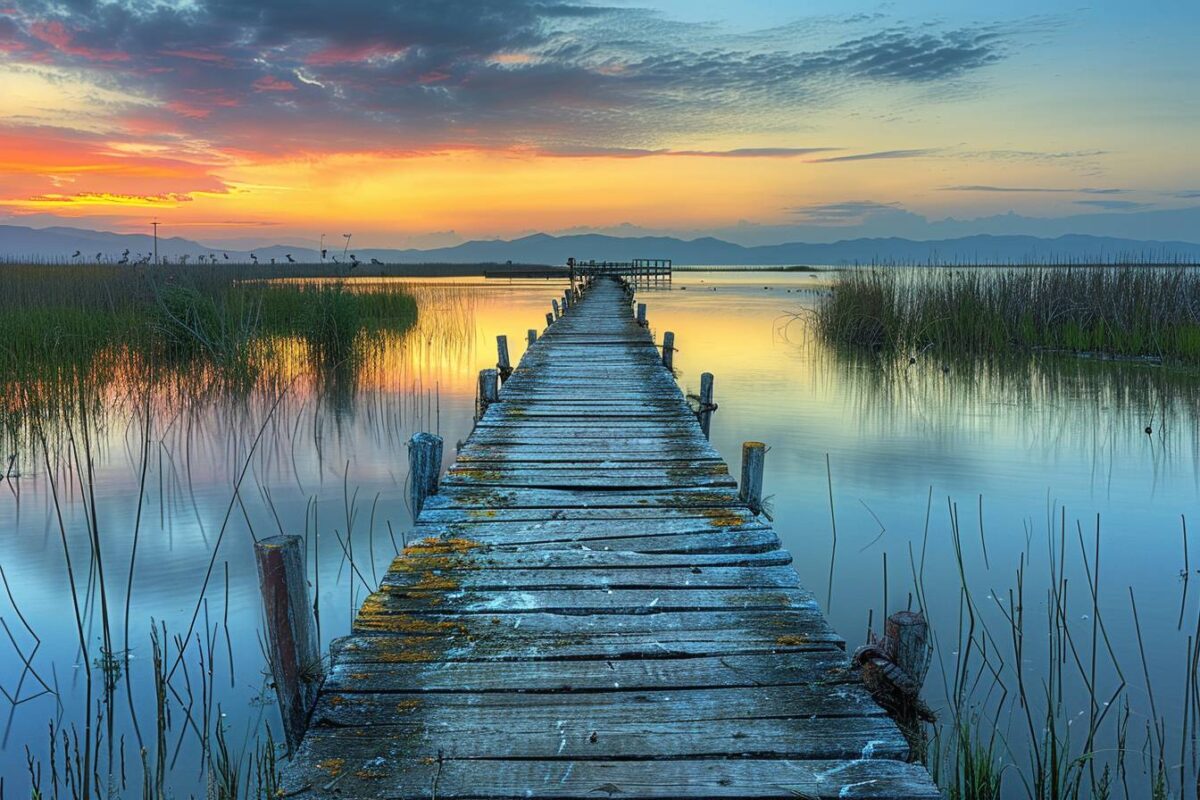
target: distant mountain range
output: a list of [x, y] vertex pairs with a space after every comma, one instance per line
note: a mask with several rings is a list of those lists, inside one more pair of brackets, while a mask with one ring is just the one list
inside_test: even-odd
[[[355, 249], [355, 256], [364, 263], [373, 258], [386, 263], [487, 263], [564, 264], [569, 257], [585, 260], [671, 259], [678, 265], [838, 265], [877, 262], [916, 263], [1037, 263], [1070, 260], [1114, 261], [1123, 260], [1200, 263], [1200, 244], [1174, 241], [1147, 241], [1072, 234], [1055, 238], [981, 235], [925, 241], [896, 238], [865, 238], [818, 244], [797, 242], [777, 245], [744, 246], [709, 237], [686, 240], [670, 237], [621, 237], [593, 234], [555, 236], [536, 234], [512, 240], [480, 240], [434, 249]], [[118, 261], [128, 249], [131, 262], [153, 251], [153, 238], [140, 234], [122, 234], [63, 227], [37, 229], [20, 226], [0, 226], [0, 260], [73, 261]], [[224, 250], [179, 237], [159, 238], [158, 253], [174, 262], [182, 256], [216, 256], [218, 261], [249, 262], [252, 252]], [[316, 249], [276, 245], [252, 251], [260, 263], [285, 262], [288, 253], [298, 262], [312, 263], [320, 260]]]

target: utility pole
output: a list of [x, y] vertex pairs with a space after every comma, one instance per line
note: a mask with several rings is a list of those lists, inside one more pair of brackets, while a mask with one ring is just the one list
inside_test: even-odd
[[160, 223], [155, 219], [152, 223], [154, 234], [154, 262], [157, 266], [159, 262], [158, 251], [157, 228]]

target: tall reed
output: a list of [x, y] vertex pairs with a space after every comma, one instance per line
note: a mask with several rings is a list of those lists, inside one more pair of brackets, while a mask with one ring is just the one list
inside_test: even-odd
[[971, 269], [967, 268], [870, 268], [845, 271], [814, 312], [817, 330], [825, 340], [836, 345], [911, 357], [930, 352], [940, 357], [1005, 355], [1049, 350], [1200, 364], [1200, 271], [1187, 267], [1108, 267]]

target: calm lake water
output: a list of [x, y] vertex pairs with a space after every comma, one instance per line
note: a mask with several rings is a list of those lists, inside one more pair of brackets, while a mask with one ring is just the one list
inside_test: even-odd
[[[927, 359], [886, 367], [839, 356], [812, 339], [802, 316], [829, 280], [826, 275], [677, 272], [673, 290], [643, 293], [655, 335], [675, 331], [679, 385], [695, 393], [701, 371], [714, 372], [718, 404], [711, 439], [736, 472], [743, 440], [768, 443], [765, 489], [777, 528], [800, 573], [852, 648], [864, 641], [871, 621], [923, 599], [938, 639], [938, 657], [925, 688], [930, 704], [945, 710], [957, 684], [1012, 746], [997, 743], [997, 759], [1027, 765], [1030, 728], [1040, 737], [1046, 720], [1015, 705], [1019, 664], [1033, 708], [1045, 710], [1047, 695], [1063, 724], [1086, 730], [1090, 703], [1082, 675], [1095, 675], [1098, 709], [1125, 721], [1129, 797], [1147, 796], [1149, 754], [1163, 753], [1174, 788], [1195, 766], [1181, 766], [1185, 703], [1192, 702], [1188, 654], [1197, 630], [1200, 586], [1187, 587], [1182, 516], [1192, 517], [1200, 491], [1200, 434], [1195, 377], [1153, 367], [1066, 360], [1021, 368], [949, 365]], [[129, 795], [140, 793], [140, 740], [153, 750], [154, 714], [150, 635], [152, 621], [166, 628], [172, 719], [167, 755], [176, 795], [203, 794], [199, 731], [224, 723], [230, 750], [241, 753], [277, 716], [265, 677], [252, 541], [281, 531], [306, 534], [319, 591], [323, 641], [347, 633], [354, 609], [386, 569], [412, 522], [405, 505], [408, 437], [426, 429], [447, 439], [447, 463], [470, 432], [477, 370], [495, 365], [495, 335], [505, 333], [517, 359], [529, 327], [540, 329], [560, 283], [453, 280], [415, 283], [422, 319], [408, 335], [383, 341], [354, 373], [315, 379], [299, 357], [276, 364], [276, 380], [233, 398], [218, 393], [185, 403], [165, 384], [150, 400], [148, 459], [143, 460], [144, 402], [112, 389], [91, 433], [94, 503], [70, 458], [18, 453], [19, 477], [0, 485], [0, 560], [11, 594], [0, 595], [0, 689], [0, 777], [15, 796], [27, 793], [26, 752], [46, 758], [48, 722], [82, 725], [89, 667], [102, 684], [103, 603], [107, 603], [113, 651], [130, 650], [129, 674], [119, 674], [113, 708], [104, 708], [102, 756], [119, 779], [123, 748]], [[80, 655], [63, 541], [69, 549], [92, 661]], [[1024, 637], [1006, 621], [1022, 569]], [[1098, 625], [1088, 584], [1094, 575], [1099, 526]], [[1107, 636], [1121, 667], [1117, 672], [1094, 629]], [[1193, 535], [1189, 568], [1200, 566], [1200, 544]], [[1052, 636], [1050, 618], [1066, 625], [1071, 637]], [[976, 644], [961, 638], [974, 612]], [[1005, 796], [1025, 796], [1014, 773]], [[1063, 686], [1054, 685], [1052, 663], [1062, 665]], [[1105, 712], [1122, 675], [1127, 687]], [[1065, 601], [1048, 599], [1056, 585]], [[86, 524], [94, 511], [96, 539]]]

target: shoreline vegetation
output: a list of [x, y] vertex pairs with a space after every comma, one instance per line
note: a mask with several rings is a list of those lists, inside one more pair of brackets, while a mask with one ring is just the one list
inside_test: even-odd
[[4, 268], [5, 291], [0, 297], [0, 376], [11, 379], [86, 367], [102, 352], [124, 347], [139, 354], [181, 359], [200, 355], [219, 365], [230, 366], [245, 358], [254, 340], [269, 336], [299, 337], [324, 356], [344, 355], [358, 333], [374, 329], [403, 330], [413, 325], [417, 314], [417, 301], [400, 287], [395, 291], [356, 292], [342, 281], [313, 283], [277, 281], [273, 272], [242, 267], [138, 268], [103, 266], [53, 267], [30, 265]]
[[353, 284], [337, 279], [306, 282], [273, 280], [277, 271], [234, 266], [174, 267], [60, 266], [25, 265], [3, 268], [5, 290], [0, 296], [0, 389], [9, 400], [0, 406], [0, 429], [12, 445], [30, 433], [28, 420], [75, 417], [82, 402], [97, 403], [102, 387], [152, 385], [171, 375], [180, 377], [187, 393], [194, 396], [213, 391], [243, 395], [277, 365], [299, 353], [316, 375], [346, 381], [379, 336], [403, 334], [417, 324], [418, 304], [414, 294], [401, 285], [358, 292]]
[[1037, 267], [988, 271], [970, 269], [870, 268], [843, 271], [812, 315], [817, 333], [832, 346], [914, 360], [925, 353], [942, 358], [984, 358], [1054, 353], [1200, 367], [1200, 272], [1183, 267]]

